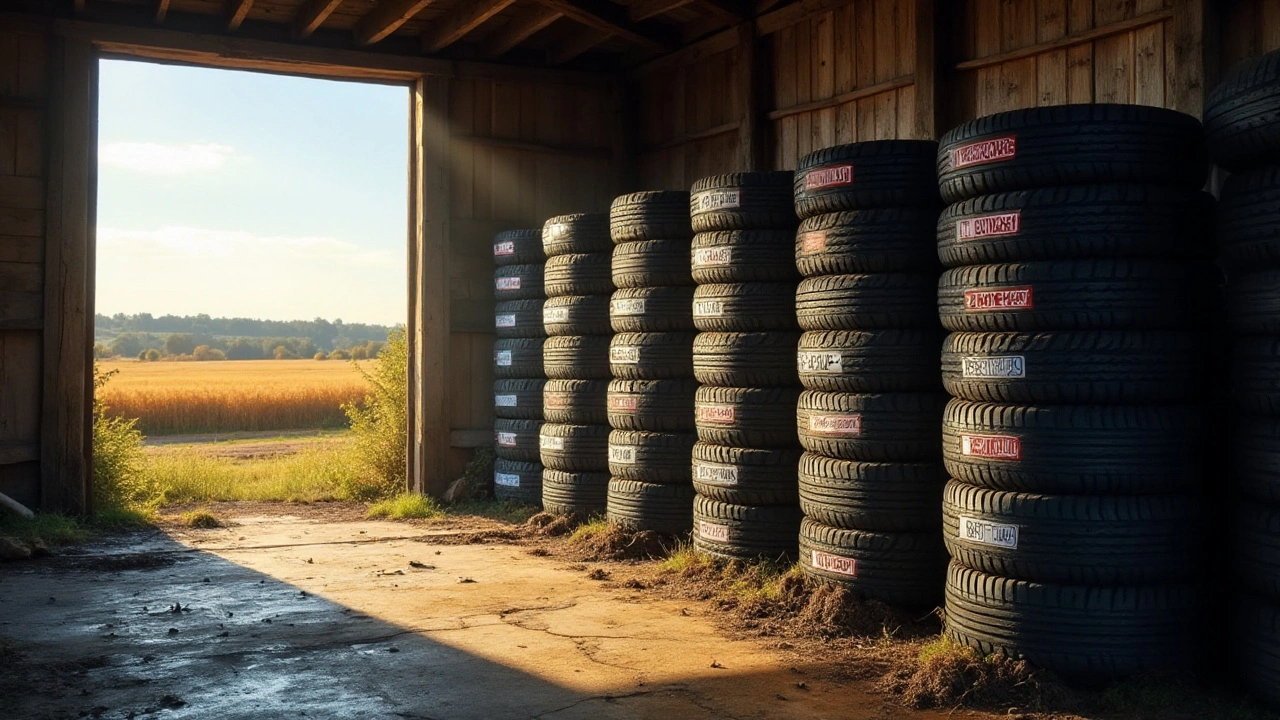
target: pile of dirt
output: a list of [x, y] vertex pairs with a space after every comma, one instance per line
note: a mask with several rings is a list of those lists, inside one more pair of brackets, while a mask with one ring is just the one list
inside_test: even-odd
[[566, 516], [544, 512], [540, 512], [530, 517], [525, 526], [532, 534], [552, 537], [565, 535], [573, 531], [573, 522]]
[[883, 678], [879, 688], [901, 699], [904, 704], [918, 709], [935, 708], [980, 707], [1007, 711], [1011, 714], [1022, 712], [1042, 712], [1046, 709], [1070, 704], [1069, 691], [1050, 673], [1034, 668], [1025, 661], [995, 655], [984, 658], [974, 649], [942, 639], [925, 646], [914, 662], [904, 662]]
[[571, 539], [571, 544], [577, 551], [581, 559], [591, 561], [652, 559], [664, 557], [670, 551], [673, 541], [669, 538], [649, 530], [632, 532], [609, 523], [604, 529], [595, 532], [583, 533]]

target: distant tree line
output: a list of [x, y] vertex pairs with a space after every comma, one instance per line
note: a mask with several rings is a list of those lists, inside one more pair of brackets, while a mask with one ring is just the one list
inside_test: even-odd
[[[100, 358], [117, 357], [145, 360], [240, 360], [309, 358], [322, 359], [363, 359], [375, 357], [385, 344], [391, 327], [365, 324], [346, 324], [339, 320], [332, 322], [318, 318], [312, 321], [269, 321], [235, 318], [211, 318], [205, 314], [189, 317], [165, 316], [155, 318], [146, 313], [135, 315], [95, 316], [95, 355]], [[303, 334], [308, 330], [316, 331], [317, 335]], [[243, 333], [229, 332], [239, 328]], [[287, 331], [276, 334], [272, 330]]]

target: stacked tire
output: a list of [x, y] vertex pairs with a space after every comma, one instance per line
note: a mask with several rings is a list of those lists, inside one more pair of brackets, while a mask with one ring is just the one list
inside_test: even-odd
[[545, 334], [542, 325], [544, 255], [540, 229], [503, 231], [494, 237], [495, 295], [494, 394], [495, 433], [494, 494], [497, 499], [532, 505], [540, 504], [543, 467], [540, 462], [538, 439], [542, 423], [542, 392], [546, 381], [543, 371], [543, 345]]
[[545, 511], [582, 519], [605, 512], [609, 481], [607, 449], [609, 430], [605, 397], [609, 380], [608, 346], [612, 335], [607, 311], [612, 290], [609, 224], [607, 213], [562, 215], [547, 220], [540, 235], [547, 259], [543, 278], [547, 298], [541, 320], [547, 336], [543, 349], [543, 366], [547, 379], [543, 394], [543, 424], [539, 439], [540, 456], [544, 469], [542, 479], [542, 504]]
[[1227, 323], [1234, 335], [1231, 377], [1236, 416], [1232, 431], [1235, 466], [1235, 566], [1241, 588], [1237, 598], [1235, 640], [1239, 670], [1246, 685], [1269, 705], [1280, 706], [1280, 131], [1280, 53], [1270, 53], [1233, 69], [1208, 97], [1204, 115], [1211, 160], [1230, 174], [1222, 185], [1216, 221], [1220, 263], [1227, 275]]
[[693, 489], [690, 478], [689, 458], [694, 442], [694, 396], [698, 385], [693, 378], [692, 351], [694, 332], [692, 313], [693, 284], [689, 263], [690, 240], [689, 193], [681, 191], [649, 191], [620, 196], [611, 204], [610, 231], [613, 242], [612, 280], [617, 288], [608, 307], [613, 335], [607, 366], [613, 377], [607, 392], [608, 421], [613, 429], [609, 436], [608, 461], [610, 476], [607, 519], [612, 523], [632, 531], [647, 530], [669, 535], [688, 533], [692, 525]]
[[693, 294], [693, 324], [700, 331], [693, 344], [693, 372], [700, 385], [696, 390], [695, 421], [698, 441], [692, 449], [694, 545], [700, 551], [724, 559], [779, 558], [794, 556], [800, 516], [797, 504], [796, 469], [799, 456], [792, 410], [800, 393], [793, 355], [798, 337], [794, 307], [796, 276], [791, 255], [797, 221], [792, 204], [792, 172], [752, 172], [708, 177], [693, 184], [689, 205], [694, 235], [690, 260], [696, 287]]
[[796, 310], [801, 334], [796, 358], [799, 377], [805, 389], [798, 401], [795, 424], [804, 453], [799, 464], [799, 504], [805, 516], [799, 534], [800, 562], [806, 575], [821, 583], [842, 585], [862, 597], [911, 608], [933, 608], [938, 602], [947, 560], [941, 537], [938, 499], [945, 479], [941, 462], [940, 424], [945, 400], [935, 363], [942, 335], [936, 313], [937, 266], [935, 232], [940, 205], [936, 176], [937, 142], [892, 140], [838, 146], [815, 152], [801, 159], [794, 183], [795, 208], [801, 220], [794, 247], [795, 264], [804, 278], [797, 289]]
[[1202, 132], [1196, 119], [1162, 108], [1116, 105], [1073, 105], [1001, 113], [958, 126], [942, 138], [937, 162], [942, 198], [949, 203], [938, 222], [938, 253], [946, 269], [938, 283], [938, 305], [943, 325], [942, 380], [952, 399], [946, 408], [942, 432], [944, 463], [951, 478], [943, 496], [944, 539], [952, 559], [945, 584], [946, 634], [982, 652], [1019, 657], [1069, 677], [1092, 680], [1190, 668], [1199, 652], [1196, 617], [1202, 606], [1202, 536], [1187, 529], [1202, 527], [1197, 452], [1203, 441], [1197, 383], [1200, 379], [1192, 259], [1206, 241], [1211, 199], [1199, 190], [1206, 176]]

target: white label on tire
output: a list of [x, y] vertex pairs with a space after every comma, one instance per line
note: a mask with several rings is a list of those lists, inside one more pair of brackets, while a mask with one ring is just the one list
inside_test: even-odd
[[498, 328], [508, 328], [515, 327], [516, 323], [516, 314], [502, 314], [495, 316], [495, 326]]
[[1016, 154], [1016, 136], [1008, 136], [971, 143], [952, 149], [950, 153], [952, 168], [957, 169], [977, 165], [992, 163], [1014, 158]]
[[513, 474], [497, 472], [495, 475], [495, 484], [500, 486], [511, 487], [520, 487], [520, 476], [516, 474]]
[[1021, 460], [1020, 438], [1014, 436], [978, 435], [961, 434], [960, 439], [960, 450], [962, 455], [981, 457], [990, 459]]
[[712, 190], [695, 194], [692, 198], [693, 215], [725, 209], [732, 209], [740, 207], [741, 199], [740, 190]]
[[541, 449], [556, 450], [563, 450], [565, 446], [565, 438], [545, 435], [540, 435], [540, 441], [539, 445]]
[[610, 312], [614, 315], [639, 315], [645, 313], [645, 298], [632, 298], [630, 299], [616, 299], [611, 301], [610, 306]]
[[849, 164], [814, 169], [806, 173], [804, 182], [806, 191], [812, 191], [853, 184], [854, 180], [854, 166]]
[[696, 407], [696, 422], [719, 424], [730, 424], [734, 422], [735, 416], [735, 407], [731, 405], [709, 404], [701, 404]]
[[513, 432], [497, 432], [497, 445], [504, 447], [515, 447], [517, 443], [517, 435]]
[[511, 277], [501, 277], [495, 278], [495, 289], [499, 291], [508, 290], [519, 290], [521, 287], [521, 278], [517, 276]]
[[732, 264], [732, 246], [721, 246], [721, 247], [698, 249], [694, 251], [693, 258], [693, 267], [722, 266], [726, 266]]
[[694, 302], [693, 315], [696, 317], [721, 317], [724, 313], [724, 302], [716, 300], [698, 300]]
[[982, 544], [1005, 548], [1014, 549], [1018, 548], [1018, 525], [1001, 524], [965, 516], [959, 517], [958, 538]]
[[616, 346], [610, 348], [610, 362], [617, 364], [637, 364], [640, 360], [639, 346]]
[[862, 419], [860, 414], [834, 414], [832, 415], [811, 415], [809, 419], [809, 431], [821, 435], [844, 436], [860, 436]]
[[857, 577], [855, 559], [840, 556], [816, 550], [811, 550], [811, 563], [814, 568], [851, 577]]
[[569, 307], [546, 307], [543, 316], [544, 323], [563, 323], [569, 320]]
[[556, 223], [546, 226], [544, 229], [544, 235], [548, 235], [553, 239], [557, 239], [566, 233], [567, 229], [563, 223]]
[[827, 230], [816, 230], [803, 233], [798, 236], [802, 255], [810, 255], [824, 252], [827, 246]]
[[635, 446], [617, 446], [610, 444], [609, 449], [608, 462], [615, 464], [626, 465], [634, 465], [636, 461], [636, 450]]
[[1025, 356], [1005, 356], [966, 357], [962, 359], [962, 378], [1025, 378]]
[[515, 254], [514, 241], [505, 241], [494, 244], [494, 256], [499, 257], [511, 255]]
[[738, 468], [734, 466], [695, 460], [693, 467], [696, 480], [715, 485], [730, 485], [738, 483]]
[[512, 353], [509, 349], [496, 352], [495, 357], [495, 364], [500, 367], [510, 367], [512, 364]]
[[699, 519], [697, 522], [697, 527], [698, 535], [703, 539], [721, 542], [729, 542], [730, 538], [730, 527]]
[[517, 407], [517, 396], [513, 394], [506, 394], [502, 395], [494, 395], [494, 403], [496, 407]]
[[842, 372], [842, 353], [826, 351], [803, 351], [797, 353], [797, 361], [798, 371], [802, 373], [821, 373], [838, 374]]
[[543, 399], [543, 406], [549, 408], [564, 408], [569, 406], [569, 393], [563, 392], [544, 392]]
[[609, 410], [628, 411], [636, 411], [638, 404], [638, 397], [634, 395], [618, 394], [609, 394], [607, 398], [607, 406]]
[[988, 237], [1015, 235], [1019, 233], [1020, 227], [1020, 210], [1015, 212], [960, 219], [956, 224], [956, 236], [958, 240], [964, 241]]
[[988, 290], [964, 290], [964, 305], [966, 311], [997, 311], [1027, 309], [1033, 309], [1033, 288], [1028, 286]]

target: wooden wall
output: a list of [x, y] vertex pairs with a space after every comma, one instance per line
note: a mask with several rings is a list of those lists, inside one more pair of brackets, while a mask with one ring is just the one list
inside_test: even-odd
[[1280, 0], [1221, 0], [1221, 37], [1220, 46], [1223, 71], [1244, 59], [1257, 56], [1280, 48]]

